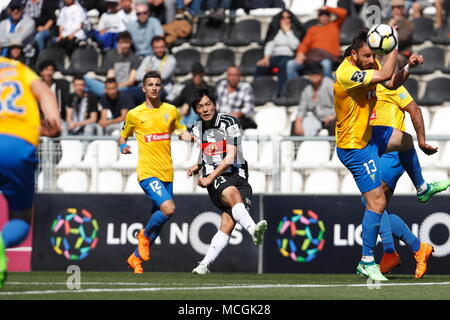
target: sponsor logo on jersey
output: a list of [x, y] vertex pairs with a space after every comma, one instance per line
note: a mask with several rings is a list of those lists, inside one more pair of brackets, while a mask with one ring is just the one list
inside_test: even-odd
[[206, 143], [202, 143], [202, 146], [201, 144], [203, 154], [210, 156], [212, 156], [222, 154], [226, 152], [226, 142], [227, 141], [223, 140], [222, 141]]
[[170, 140], [170, 134], [168, 133], [155, 133], [157, 134], [153, 134], [145, 135], [144, 138], [145, 138], [145, 142], [153, 142], [157, 141]]
[[376, 110], [373, 110], [373, 111], [370, 117], [370, 120], [375, 120], [377, 118], [376, 114]]

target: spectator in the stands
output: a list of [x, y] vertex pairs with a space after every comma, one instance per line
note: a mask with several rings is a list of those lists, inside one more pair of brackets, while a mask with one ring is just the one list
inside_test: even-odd
[[177, 11], [187, 11], [192, 17], [198, 16], [201, 11], [201, 5], [202, 7], [203, 0], [176, 0], [176, 7]]
[[151, 41], [151, 45], [153, 54], [146, 56], [142, 61], [137, 71], [136, 76], [136, 81], [142, 84], [142, 80], [145, 74], [150, 71], [158, 71], [161, 75], [161, 82], [163, 87], [161, 91], [161, 99], [163, 99], [169, 94], [172, 89], [173, 83], [173, 76], [175, 71], [176, 65], [176, 59], [173, 55], [169, 54], [167, 48], [166, 43], [164, 37], [160, 36], [154, 36]]
[[198, 115], [190, 108], [189, 102], [195, 89], [204, 88], [208, 88], [214, 91], [214, 88], [210, 86], [205, 82], [204, 78], [205, 72], [204, 68], [201, 63], [197, 62], [191, 66], [191, 72], [192, 78], [186, 81], [183, 88], [181, 92], [171, 103], [176, 106], [179, 110], [182, 117], [182, 121], [188, 128], [192, 127], [194, 122], [199, 119]]
[[444, 24], [444, 17], [445, 19], [443, 6], [444, 4], [444, 0], [433, 0], [435, 1], [427, 0], [408, 0], [405, 5], [407, 10], [412, 9], [412, 13], [411, 18], [418, 18], [423, 16], [423, 9], [434, 6], [436, 8], [435, 17], [435, 26], [437, 29], [441, 28]]
[[57, 69], [56, 64], [51, 60], [44, 60], [39, 64], [38, 69], [39, 74], [41, 78], [55, 94], [58, 102], [59, 110], [62, 120], [65, 120], [66, 114], [66, 109], [68, 102], [68, 98], [70, 91], [70, 85], [68, 81], [63, 79], [55, 79], [54, 74]]
[[226, 78], [218, 83], [216, 89], [217, 102], [219, 111], [220, 112], [229, 114], [239, 119], [242, 129], [256, 128], [257, 126], [252, 118], [254, 111], [254, 96], [252, 86], [248, 83], [241, 80], [241, 73], [238, 67], [234, 66], [227, 67], [227, 74]]
[[64, 0], [65, 5], [62, 9], [58, 17], [57, 23], [59, 30], [58, 36], [55, 40], [55, 44], [56, 46], [64, 48], [67, 54], [71, 55], [73, 51], [77, 48], [80, 42], [86, 40], [86, 35], [85, 28], [87, 24], [87, 17], [85, 11], [77, 1], [73, 0]]
[[176, 0], [147, 0], [147, 3], [149, 7], [152, 16], [156, 18], [163, 24], [169, 23], [175, 19], [176, 7]]
[[277, 92], [279, 96], [287, 79], [286, 63], [294, 57], [296, 50], [300, 43], [301, 33], [301, 24], [289, 10], [284, 10], [276, 15], [273, 20], [279, 23], [271, 25], [267, 33], [264, 49], [264, 57], [257, 62], [257, 66], [254, 73], [254, 77], [258, 77], [264, 75], [270, 75], [275, 67], [278, 69], [277, 75], [278, 79], [277, 86]]
[[164, 29], [166, 43], [168, 48], [171, 48], [178, 38], [185, 38], [192, 34], [193, 26], [193, 19], [191, 15], [188, 11], [182, 10], [176, 14], [176, 19], [169, 23], [163, 25], [163, 31]]
[[299, 136], [317, 136], [321, 129], [328, 129], [328, 135], [335, 135], [336, 116], [334, 108], [333, 97], [333, 85], [334, 81], [327, 77], [324, 77], [322, 65], [316, 64], [308, 70], [308, 76], [309, 83], [302, 92], [298, 108], [295, 115], [295, 120], [292, 129], [292, 134]]
[[149, 55], [153, 53], [149, 39], [153, 39], [154, 36], [163, 36], [164, 34], [161, 23], [158, 19], [149, 16], [150, 13], [147, 4], [143, 3], [136, 4], [136, 9], [137, 21], [133, 21], [128, 24], [127, 28], [132, 36], [134, 46], [136, 55], [143, 57]]
[[[139, 59], [131, 50], [132, 40], [129, 31], [125, 31], [120, 33], [118, 37], [117, 48], [109, 51], [105, 56], [103, 65], [106, 72], [106, 78], [115, 78], [118, 84], [119, 91], [131, 96], [137, 104], [146, 99], [140, 87], [136, 83], [136, 73], [140, 63]], [[90, 78], [85, 75], [87, 90], [92, 92], [99, 97], [105, 92], [105, 85], [103, 81]]]
[[100, 98], [100, 102], [102, 109], [99, 124], [104, 130], [104, 135], [114, 135], [119, 134], [123, 126], [126, 115], [129, 109], [133, 108], [135, 105], [134, 101], [126, 94], [122, 93], [118, 90], [118, 82], [113, 78], [107, 78], [105, 82], [105, 94]]
[[99, 111], [97, 98], [92, 94], [85, 91], [85, 82], [82, 76], [75, 76], [72, 82], [74, 92], [69, 96], [66, 114], [66, 120], [65, 125], [68, 135], [81, 135], [88, 136], [96, 134], [98, 135], [102, 135], [102, 128], [97, 123]]
[[96, 42], [101, 46], [104, 51], [107, 51], [112, 48], [115, 48], [119, 33], [126, 30], [126, 26], [122, 22], [119, 15], [119, 5], [118, 0], [107, 0], [106, 3], [107, 7], [107, 11], [101, 15], [97, 26], [94, 32], [95, 34]]
[[[340, 54], [340, 28], [346, 18], [346, 13], [345, 9], [339, 8], [335, 8], [324, 6], [319, 9], [318, 16], [318, 24], [310, 27], [297, 50], [295, 58], [287, 62], [287, 69], [288, 79], [298, 76], [298, 72], [304, 71], [305, 67], [320, 63], [323, 68], [325, 76], [332, 77], [333, 63], [338, 61]], [[331, 20], [331, 14], [336, 15], [336, 19]]]
[[133, 4], [133, 0], [120, 0], [120, 9], [118, 13], [118, 17], [123, 25], [126, 27], [130, 22], [138, 20], [137, 19], [136, 12], [135, 12]]
[[372, 27], [367, 24], [372, 20], [368, 17], [374, 13], [367, 9], [374, 4], [380, 8], [382, 8], [378, 0], [339, 0], [337, 6], [346, 10], [348, 17], [356, 18], [360, 18], [366, 25], [366, 27]]
[[37, 48], [39, 52], [45, 48], [47, 40], [51, 38], [51, 33], [55, 25], [56, 19], [55, 13], [54, 13], [57, 8], [57, 4], [52, 0], [27, 0], [25, 7], [25, 14], [34, 19], [35, 23], [36, 33], [34, 37], [34, 40], [37, 45]]
[[407, 19], [406, 15], [405, 4], [405, 0], [391, 0], [391, 18], [389, 22], [389, 25], [398, 27], [397, 31], [398, 35], [399, 45], [399, 51], [398, 60], [399, 68], [403, 68], [406, 64], [411, 53], [412, 47], [412, 42], [414, 29], [414, 25], [411, 21]]
[[21, 0], [13, 0], [9, 3], [7, 11], [9, 17], [0, 22], [0, 40], [1, 56], [7, 56], [8, 46], [11, 40], [20, 40], [25, 49], [25, 47], [32, 43], [35, 30], [35, 24], [33, 19], [28, 16], [24, 14], [25, 3]]
[[225, 10], [230, 9], [230, 7], [232, 0], [205, 0], [207, 4], [207, 8], [210, 12], [209, 13], [209, 17], [215, 19], [220, 20], [224, 20], [225, 18]]
[[11, 59], [19, 61], [23, 63], [27, 64], [27, 62], [23, 54], [23, 46], [21, 41], [19, 40], [12, 39], [8, 47], [8, 52], [7, 57]]

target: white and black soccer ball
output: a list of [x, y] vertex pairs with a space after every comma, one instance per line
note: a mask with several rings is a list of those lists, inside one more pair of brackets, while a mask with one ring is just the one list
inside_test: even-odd
[[372, 27], [368, 32], [367, 37], [367, 42], [370, 48], [376, 53], [382, 55], [386, 54], [390, 52], [397, 47], [398, 41], [398, 36], [396, 31], [390, 26], [386, 24], [377, 24]]

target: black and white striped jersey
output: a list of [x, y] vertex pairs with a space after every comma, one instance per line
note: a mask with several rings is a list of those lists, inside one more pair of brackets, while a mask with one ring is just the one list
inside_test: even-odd
[[229, 115], [221, 113], [216, 113], [216, 115], [212, 122], [213, 123], [212, 127], [207, 127], [201, 120], [196, 122], [192, 128], [192, 132], [195, 137], [201, 152], [201, 158], [202, 172], [203, 178], [213, 172], [226, 156], [227, 145], [234, 145], [237, 149], [237, 155], [235, 161], [224, 173], [236, 173], [247, 180], [248, 174], [247, 164], [243, 156], [241, 140], [241, 127], [238, 119]]

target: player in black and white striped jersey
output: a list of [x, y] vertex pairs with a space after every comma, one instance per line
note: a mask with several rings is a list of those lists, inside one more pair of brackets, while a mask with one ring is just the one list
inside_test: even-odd
[[247, 164], [242, 153], [240, 124], [238, 118], [217, 112], [215, 95], [210, 89], [197, 89], [194, 93], [191, 100], [191, 107], [201, 119], [194, 124], [192, 131], [201, 152], [198, 163], [188, 169], [188, 176], [194, 175], [201, 171], [202, 175], [198, 180], [198, 185], [207, 189], [211, 200], [221, 211], [221, 225], [211, 242], [210, 246], [204, 258], [192, 272], [198, 274], [209, 274], [209, 266], [227, 245], [231, 234], [237, 222], [248, 231], [256, 245], [261, 244], [265, 232], [267, 228], [267, 223], [264, 219], [256, 225], [249, 213], [251, 207], [252, 189], [247, 180], [248, 176]]

